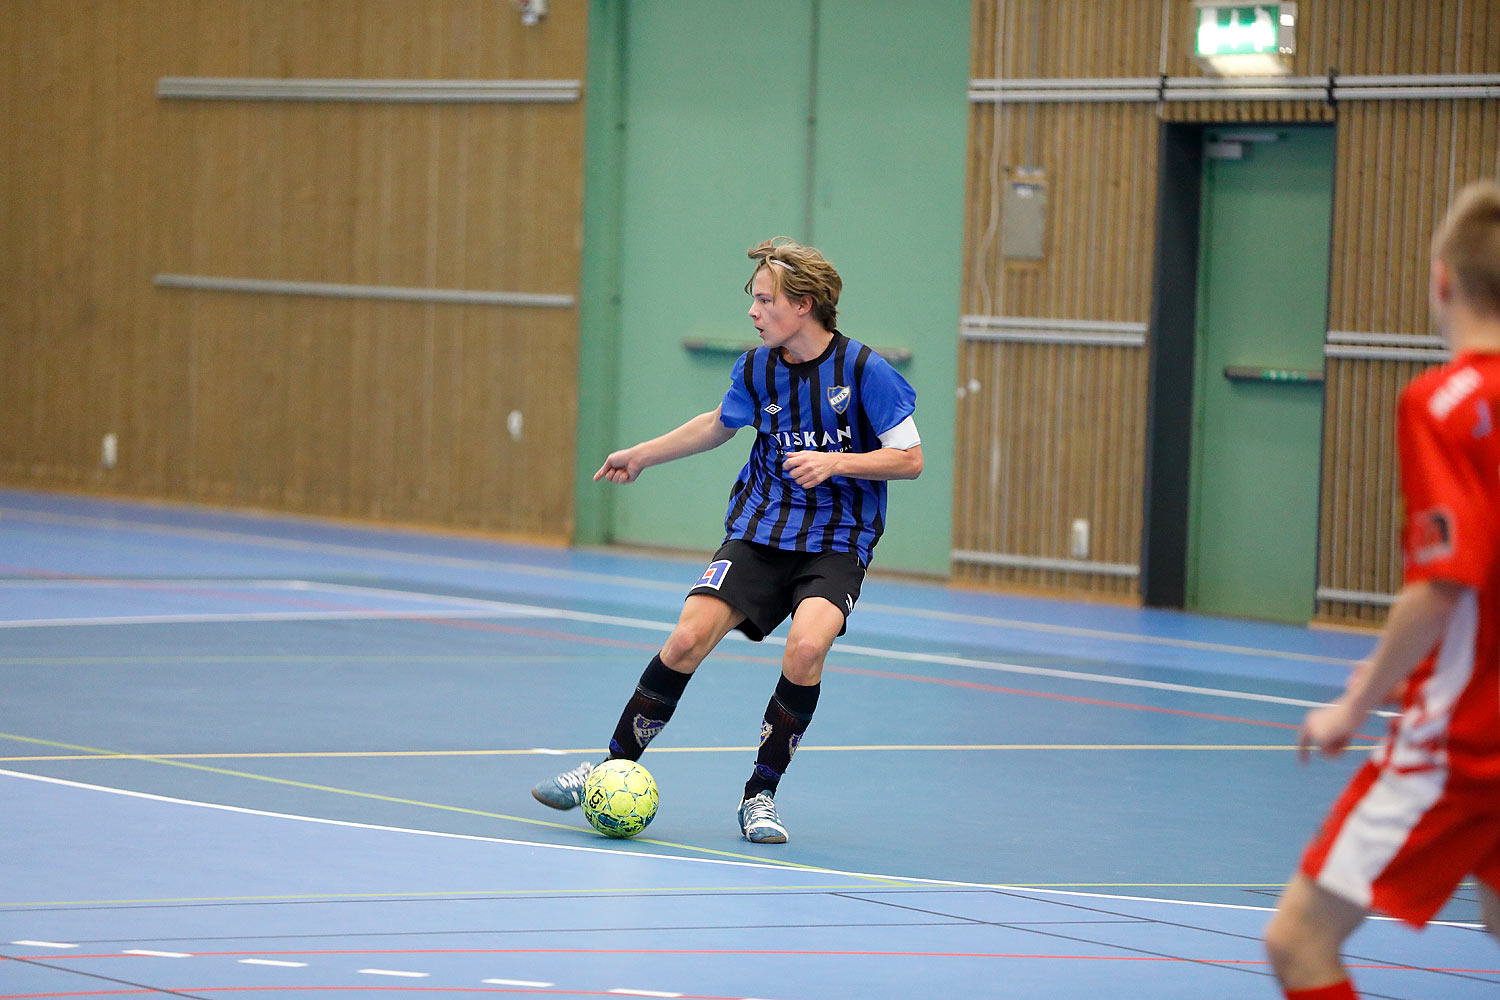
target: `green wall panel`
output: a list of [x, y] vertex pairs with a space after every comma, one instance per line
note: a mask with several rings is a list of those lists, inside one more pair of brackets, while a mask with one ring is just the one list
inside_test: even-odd
[[890, 484], [887, 532], [876, 551], [877, 566], [947, 574], [951, 547], [955, 393], [962, 256], [970, 4], [953, 0], [932, 0], [919, 4], [889, 0], [822, 0], [820, 16], [812, 240], [835, 262], [845, 280], [840, 325], [844, 333], [878, 347], [910, 348], [913, 360], [901, 370], [918, 392], [917, 424], [923, 439], [925, 471], [918, 481]]
[[[742, 287], [751, 269], [744, 250], [765, 238], [784, 234], [821, 247], [845, 278], [840, 328], [877, 347], [908, 347], [915, 356], [903, 371], [916, 387], [928, 471], [919, 482], [892, 484], [890, 524], [876, 556], [881, 567], [945, 574], [950, 544], [953, 398], [961, 257], [969, 5], [955, 0], [920, 5], [874, 0], [774, 0], [595, 4], [591, 27], [590, 102], [617, 96], [624, 126], [617, 143], [597, 134], [612, 123], [590, 103], [589, 193], [585, 214], [584, 388], [598, 417], [580, 434], [578, 539], [706, 549], [719, 542], [728, 488], [751, 446], [747, 430], [719, 450], [648, 470], [637, 483], [618, 488], [588, 480], [608, 451], [659, 434], [719, 403], [734, 355], [696, 355], [682, 349], [684, 339], [755, 343]], [[612, 173], [594, 162], [595, 152], [615, 159]]]

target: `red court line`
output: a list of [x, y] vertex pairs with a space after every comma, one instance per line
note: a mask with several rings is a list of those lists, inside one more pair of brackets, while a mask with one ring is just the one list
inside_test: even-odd
[[[830, 665], [824, 667], [825, 672], [831, 672], [952, 687], [1095, 706], [1172, 715], [1211, 721], [1220, 721], [1297, 731], [1301, 725], [1215, 714], [1014, 688], [977, 682], [927, 677], [865, 668]], [[526, 635], [530, 637], [657, 651], [659, 645], [583, 636], [547, 630], [522, 628], [487, 622], [444, 619], [416, 619], [433, 625]], [[713, 658], [772, 664], [780, 664], [780, 658], [715, 652]], [[1381, 737], [1357, 734], [1353, 738], [1376, 742]]]
[[[849, 674], [916, 682], [1090, 705], [1181, 716], [1206, 720], [1231, 722], [1296, 731], [1301, 728], [1299, 724], [1269, 721], [1099, 699], [1080, 696], [1024, 690], [978, 682], [926, 677], [855, 667], [825, 666], [825, 670]], [[1354, 738], [1376, 741], [1379, 737], [1356, 734]]]

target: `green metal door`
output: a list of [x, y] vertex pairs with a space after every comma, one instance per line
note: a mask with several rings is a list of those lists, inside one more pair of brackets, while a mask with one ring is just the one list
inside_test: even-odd
[[1198, 611], [1295, 622], [1309, 621], [1315, 602], [1323, 389], [1323, 347], [1327, 318], [1329, 260], [1335, 144], [1331, 125], [1226, 127], [1206, 129], [1201, 220], [1190, 513], [1185, 604]]

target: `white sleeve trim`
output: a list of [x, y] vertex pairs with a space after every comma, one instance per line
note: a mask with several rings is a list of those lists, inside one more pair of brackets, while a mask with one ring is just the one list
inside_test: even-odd
[[909, 416], [900, 423], [879, 435], [882, 447], [906, 450], [921, 444], [921, 440], [914, 421], [913, 417]]

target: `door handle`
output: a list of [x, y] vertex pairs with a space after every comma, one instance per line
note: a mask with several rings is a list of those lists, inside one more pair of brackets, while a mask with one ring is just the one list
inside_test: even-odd
[[1322, 384], [1326, 380], [1323, 370], [1293, 369], [1256, 366], [1226, 366], [1223, 370], [1223, 375], [1227, 380], [1292, 384]]

